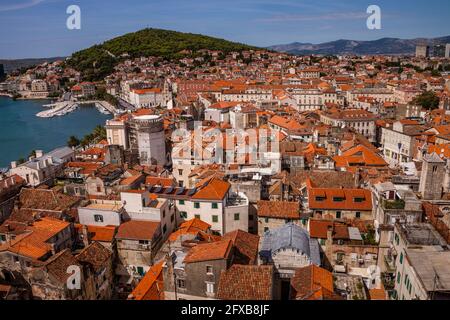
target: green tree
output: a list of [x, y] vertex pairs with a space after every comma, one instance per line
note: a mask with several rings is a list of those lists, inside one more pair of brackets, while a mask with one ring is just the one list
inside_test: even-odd
[[80, 145], [80, 140], [75, 136], [70, 136], [67, 142], [67, 145], [70, 147], [75, 147], [79, 145]]
[[439, 98], [433, 91], [428, 91], [424, 92], [415, 98], [412, 102], [414, 104], [422, 106], [425, 109], [430, 110], [437, 109], [439, 106], [440, 99]]

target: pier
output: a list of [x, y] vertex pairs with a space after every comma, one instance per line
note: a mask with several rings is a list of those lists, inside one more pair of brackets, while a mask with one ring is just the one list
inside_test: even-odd
[[47, 104], [43, 106], [51, 108], [51, 109], [40, 112], [36, 114], [37, 117], [50, 118], [56, 116], [62, 116], [75, 110], [81, 105], [86, 104], [94, 104], [97, 109], [102, 113], [107, 114], [111, 114], [116, 115], [122, 113], [122, 110], [115, 107], [106, 101], [92, 100], [90, 101], [66, 101], [58, 102], [51, 104]]

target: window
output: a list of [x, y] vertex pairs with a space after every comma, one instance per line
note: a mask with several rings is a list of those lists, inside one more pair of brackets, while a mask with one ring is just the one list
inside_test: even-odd
[[174, 220], [174, 214], [172, 214], [171, 217], [170, 221], [171, 220], [172, 223]]
[[333, 197], [333, 201], [336, 202], [340, 202], [344, 201], [344, 198], [342, 197]]
[[316, 196], [315, 200], [316, 198], [316, 201], [320, 202], [325, 200], [325, 197], [320, 196]]
[[104, 220], [103, 221], [103, 216], [101, 215], [96, 215], [98, 214], [94, 215], [94, 218], [95, 222], [103, 222]]
[[211, 266], [206, 266], [206, 273], [209, 274], [213, 274], [213, 267]]
[[183, 170], [182, 169], [178, 169], [178, 172], [180, 176], [183, 175]]
[[269, 230], [269, 228], [268, 227], [264, 227], [264, 232], [270, 231]]
[[187, 217], [187, 212], [183, 211], [180, 212], [180, 217], [186, 219]]
[[340, 219], [341, 217], [341, 211], [336, 211], [336, 219]]
[[218, 221], [218, 216], [217, 215], [213, 215], [212, 217], [212, 221], [213, 223], [217, 223]]
[[179, 200], [179, 205], [184, 205], [185, 204], [185, 200]]
[[149, 243], [149, 241], [147, 240], [139, 240], [139, 244], [144, 245], [150, 244]]
[[234, 220], [236, 221], [240, 220], [240, 214], [239, 213], [235, 213], [234, 216]]
[[265, 223], [269, 223], [269, 218], [267, 216], [265, 219]]
[[207, 282], [206, 285], [206, 289], [207, 293], [214, 293], [214, 283], [211, 283]]
[[401, 265], [403, 262], [403, 251], [400, 255], [399, 260]]
[[144, 274], [144, 270], [143, 267], [139, 266], [138, 265], [137, 270], [138, 274], [141, 276], [145, 275]]
[[194, 202], [194, 208], [199, 209], [200, 207], [200, 203], [198, 202]]
[[356, 203], [360, 203], [364, 201], [364, 198], [356, 197], [358, 198], [354, 198], [354, 202]]
[[218, 203], [212, 203], [212, 209], [218, 209]]
[[186, 288], [186, 285], [185, 280], [181, 279], [177, 279], [177, 287], [180, 288]]
[[194, 217], [197, 219], [200, 219], [200, 215], [196, 214]]
[[401, 275], [399, 271], [397, 274], [397, 283], [400, 284], [401, 279]]
[[163, 228], [163, 233], [166, 233], [167, 229], [166, 225], [164, 225]]
[[361, 216], [361, 212], [356, 212], [355, 216], [356, 218], [360, 218]]
[[97, 192], [101, 192], [101, 186], [98, 186], [97, 184], [96, 189], [97, 187]]
[[6, 235], [0, 235], [0, 240], [1, 242], [5, 242], [6, 240]]

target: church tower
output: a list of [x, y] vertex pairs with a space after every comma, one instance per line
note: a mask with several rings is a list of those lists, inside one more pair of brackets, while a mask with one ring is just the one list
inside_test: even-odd
[[419, 191], [422, 195], [422, 198], [426, 200], [437, 200], [441, 199], [445, 173], [445, 162], [435, 153], [429, 155], [428, 154], [423, 157], [421, 176], [420, 180]]

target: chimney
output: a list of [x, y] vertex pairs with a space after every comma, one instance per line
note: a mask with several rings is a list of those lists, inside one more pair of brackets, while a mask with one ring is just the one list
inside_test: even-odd
[[82, 238], [84, 246], [85, 247], [87, 247], [89, 244], [88, 229], [86, 225], [83, 225], [82, 228]]
[[43, 154], [43, 150], [37, 150], [35, 151], [36, 155], [36, 158], [42, 157], [44, 153]]
[[11, 164], [11, 168], [13, 169], [17, 167], [17, 162], [16, 161], [12, 161]]
[[37, 161], [36, 164], [37, 171], [38, 170], [42, 169], [41, 168], [40, 161]]
[[357, 168], [354, 176], [355, 182], [354, 180], [355, 188], [359, 188], [360, 186], [360, 168]]
[[51, 246], [51, 250], [53, 256], [54, 255], [56, 254], [55, 244], [53, 243], [49, 246]]
[[331, 226], [328, 226], [327, 231], [327, 241], [331, 243], [332, 243], [333, 227], [333, 225], [329, 225]]

